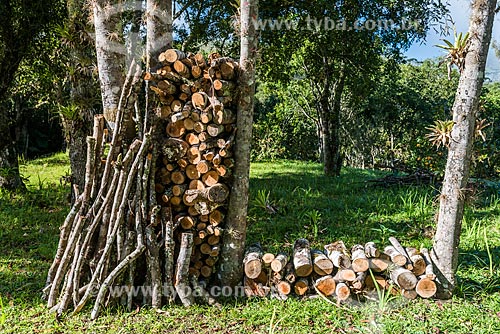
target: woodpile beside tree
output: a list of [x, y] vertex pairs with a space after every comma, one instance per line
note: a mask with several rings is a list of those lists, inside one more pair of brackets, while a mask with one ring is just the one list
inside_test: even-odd
[[318, 294], [324, 297], [334, 297], [341, 303], [353, 297], [362, 300], [372, 298], [373, 292], [385, 290], [393, 294], [400, 294], [408, 299], [423, 298], [432, 298], [438, 289], [427, 249], [403, 248], [396, 238], [390, 237], [390, 244], [382, 249], [377, 248], [374, 242], [354, 245], [349, 250], [341, 240], [324, 246], [324, 249], [312, 249], [307, 239], [297, 239], [289, 254], [282, 252], [277, 254], [265, 253], [259, 244], [255, 244], [248, 247], [243, 263], [245, 275], [244, 280], [245, 294], [250, 297], [255, 296], [263, 297], [268, 296], [284, 300], [290, 295], [304, 296], [310, 294]]
[[[215, 53], [210, 55], [207, 61], [201, 54], [192, 54], [173, 49], [169, 49], [160, 55], [159, 60], [162, 65], [155, 73], [147, 73], [146, 78], [155, 84], [151, 87], [162, 102], [157, 114], [164, 123], [165, 131], [160, 139], [159, 156], [155, 178], [155, 187], [158, 203], [163, 207], [169, 209], [174, 225], [174, 240], [178, 243], [180, 236], [191, 232], [193, 248], [185, 268], [188, 272], [187, 276], [199, 278], [203, 281], [209, 281], [214, 274], [219, 255], [230, 189], [231, 170], [235, 163], [232, 150], [235, 136], [237, 89], [236, 81], [238, 70], [238, 64], [230, 58], [221, 57]], [[169, 253], [174, 253], [175, 248], [171, 248]], [[192, 302], [182, 301], [187, 305]]]
[[[234, 165], [232, 148], [235, 136], [238, 64], [232, 59], [213, 54], [206, 60], [203, 56], [170, 49], [159, 55], [160, 67], [143, 76], [140, 66], [132, 63], [120, 99], [111, 143], [106, 147], [103, 116], [96, 117], [93, 136], [87, 138], [88, 151], [84, 190], [78, 193], [77, 199], [61, 228], [59, 246], [53, 263], [49, 271], [44, 292], [49, 307], [60, 315], [72, 306], [74, 312], [80, 311], [90, 300], [94, 300], [91, 317], [96, 318], [103, 305], [121, 304], [131, 310], [133, 303], [152, 305], [155, 309], [174, 301], [176, 294], [184, 305], [188, 306], [194, 303], [194, 290], [203, 301], [213, 304], [214, 300], [203, 289], [202, 281], [208, 282], [213, 277], [220, 250], [230, 186], [231, 169]], [[124, 120], [133, 118], [125, 112], [135, 109], [126, 104], [137, 100], [143, 77], [160, 100], [155, 114], [143, 114], [137, 104], [135, 118], [137, 133], [129, 145], [126, 139]], [[116, 295], [112, 287], [127, 288]], [[145, 285], [147, 290], [133, 289]]]

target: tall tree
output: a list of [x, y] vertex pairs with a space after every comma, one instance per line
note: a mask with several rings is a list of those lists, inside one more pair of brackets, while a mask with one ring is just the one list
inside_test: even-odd
[[266, 79], [277, 80], [286, 83], [298, 80], [306, 81], [314, 97], [313, 103], [315, 107], [319, 125], [320, 145], [325, 175], [339, 175], [342, 164], [342, 155], [340, 135], [341, 106], [348, 90], [351, 96], [358, 97], [360, 93], [367, 90], [368, 83], [373, 82], [373, 72], [378, 68], [381, 56], [399, 59], [400, 52], [416, 40], [424, 37], [430, 25], [431, 18], [439, 17], [445, 10], [440, 1], [428, 0], [420, 3], [405, 1], [379, 1], [363, 2], [348, 0], [336, 2], [318, 0], [310, 2], [273, 3], [269, 6], [262, 6], [265, 17], [259, 22], [264, 46], [262, 51], [265, 61], [262, 66], [262, 74]]
[[497, 0], [474, 0], [472, 4], [472, 10], [469, 29], [469, 42], [462, 72], [453, 107], [453, 118], [454, 124], [451, 135], [444, 180], [440, 197], [440, 203], [438, 223], [431, 255], [441, 284], [441, 297], [450, 297], [456, 283], [455, 274], [458, 262], [458, 250], [464, 207], [472, 155], [476, 116], [478, 112], [480, 95], [484, 79], [486, 61], [489, 48]]
[[0, 77], [0, 131], [1, 135], [0, 140], [0, 188], [15, 189], [25, 187], [19, 175], [17, 152], [14, 139], [14, 126], [10, 111], [3, 102], [7, 96], [12, 82], [22, 60], [29, 52], [34, 42], [43, 38], [43, 31], [61, 18], [61, 1], [57, 0], [42, 1], [38, 0], [34, 1], [3, 0], [0, 4], [0, 15], [3, 21], [0, 27], [0, 73], [3, 73]]
[[240, 0], [240, 36], [241, 40], [240, 53], [240, 68], [239, 81], [240, 97], [237, 110], [237, 132], [236, 137], [234, 179], [231, 192], [228, 213], [226, 220], [226, 232], [224, 236], [220, 270], [221, 285], [226, 286], [235, 286], [242, 277], [242, 264], [246, 236], [249, 180], [250, 158], [250, 147], [252, 135], [252, 127], [255, 86], [255, 68], [257, 53], [258, 36], [252, 20], [258, 16], [258, 0]]
[[[159, 54], [167, 48], [170, 48], [172, 44], [172, 1], [151, 0], [147, 0], [146, 5], [146, 14], [145, 12], [147, 33], [146, 40], [146, 67], [148, 72], [153, 68], [159, 65], [158, 58]], [[146, 247], [148, 254], [147, 258], [148, 268], [148, 279], [152, 286], [151, 299], [151, 307], [160, 309], [162, 296], [161, 290], [162, 288], [162, 278], [160, 266], [161, 258], [159, 251], [159, 245], [152, 236], [146, 239]], [[149, 85], [149, 81], [146, 81], [146, 86], [147, 104], [149, 119], [143, 120], [150, 123], [155, 114], [153, 110], [156, 106], [152, 92]], [[148, 210], [152, 213], [156, 204], [153, 199], [149, 204]], [[152, 134], [154, 142], [158, 140], [158, 131]], [[165, 273], [166, 277], [169, 274]]]
[[148, 68], [154, 67], [158, 66], [157, 62], [158, 56], [160, 52], [168, 48], [172, 47], [172, 42], [173, 20], [172, 16], [173, 4], [170, 0], [165, 1], [157, 0], [147, 0], [146, 5], [146, 26], [147, 30], [146, 53], [147, 61], [146, 61]]
[[121, 12], [119, 7], [120, 1], [116, 0], [97, 0], [93, 2], [93, 20], [95, 31], [95, 39], [98, 71], [102, 97], [103, 113], [107, 123], [112, 131], [115, 126], [115, 121], [121, 90], [124, 82], [125, 74], [125, 57], [126, 53], [122, 43], [123, 33], [121, 29]]
[[[61, 31], [61, 39], [67, 55], [64, 61], [69, 87], [69, 105], [61, 107], [60, 113], [68, 147], [71, 172], [71, 181], [73, 185], [77, 185], [79, 190], [83, 190], [85, 179], [86, 149], [86, 137], [91, 134], [93, 115], [100, 109], [98, 95], [99, 90], [97, 81], [95, 77], [95, 49], [92, 41], [87, 34], [89, 30], [88, 17], [89, 13], [86, 0], [67, 0], [68, 19], [65, 26]], [[76, 199], [73, 192], [72, 201]]]

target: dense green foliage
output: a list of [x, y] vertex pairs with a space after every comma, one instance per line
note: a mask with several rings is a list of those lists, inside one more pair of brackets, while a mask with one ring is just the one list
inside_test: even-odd
[[[6, 19], [0, 28], [0, 66], [3, 75], [0, 84], [0, 109], [6, 118], [11, 131], [12, 140], [17, 143], [19, 154], [28, 157], [32, 157], [54, 152], [61, 149], [63, 143], [60, 126], [57, 116], [57, 105], [62, 99], [59, 82], [65, 77], [57, 68], [58, 60], [56, 49], [60, 46], [55, 32], [60, 21], [65, 19], [64, 1], [57, 0], [24, 2], [13, 0], [6, 0], [0, 6], [0, 15]], [[7, 122], [2, 118], [1, 122]]]
[[[373, 85], [371, 92], [365, 98], [355, 101], [348, 98], [343, 99], [341, 116], [341, 138], [346, 165], [356, 167], [387, 167], [402, 163], [411, 168], [425, 168], [441, 174], [444, 169], [446, 149], [442, 147], [438, 149], [432, 145], [426, 136], [435, 120], [451, 120], [451, 111], [458, 82], [458, 73], [454, 70], [449, 81], [445, 66], [439, 64], [437, 60], [427, 60], [421, 63], [410, 61], [399, 65], [389, 61], [384, 62], [377, 75], [377, 83]], [[272, 85], [264, 83], [259, 86], [254, 131], [253, 157], [254, 161], [280, 158], [316, 161], [318, 159], [319, 141], [315, 119], [307, 107], [313, 97], [307, 87], [297, 83], [293, 86]], [[477, 137], [474, 170], [475, 175], [483, 177], [494, 176], [500, 169], [498, 154], [499, 150], [500, 85], [496, 83], [486, 84], [483, 90], [483, 107], [478, 119], [485, 119], [488, 126], [483, 130], [486, 140]]]
[[473, 164], [475, 171], [479, 176], [486, 177], [494, 175], [500, 175], [500, 82], [486, 84], [483, 89], [483, 99], [479, 117], [481, 119], [485, 119], [488, 126], [484, 129], [485, 137], [485, 142], [481, 138], [477, 138], [476, 144], [476, 149], [474, 157]]
[[[185, 333], [206, 332], [229, 333], [327, 333], [335, 332], [416, 333], [493, 333], [500, 329], [500, 318], [497, 313], [500, 308], [499, 279], [500, 247], [500, 203], [498, 194], [484, 193], [466, 211], [461, 241], [459, 274], [460, 280], [457, 295], [449, 302], [426, 300], [404, 301], [398, 298], [390, 300], [387, 308], [381, 308], [377, 302], [336, 306], [319, 299], [303, 300], [293, 297], [286, 301], [251, 299], [235, 299], [225, 300], [221, 309], [201, 306], [190, 307], [170, 306], [161, 311], [143, 309], [130, 313], [117, 309], [107, 309], [97, 321], [88, 322], [88, 312], [66, 318], [61, 322], [49, 313], [40, 297], [46, 273], [56, 249], [59, 225], [68, 210], [66, 195], [70, 186], [60, 183], [60, 177], [68, 173], [68, 161], [65, 155], [59, 154], [53, 157], [37, 160], [21, 166], [22, 175], [29, 178], [27, 194], [18, 195], [0, 192], [0, 333], [74, 333], [78, 332], [139, 333]], [[432, 242], [427, 232], [434, 227], [433, 219], [435, 191], [429, 187], [372, 188], [366, 181], [384, 175], [380, 172], [347, 168], [337, 180], [322, 175], [322, 165], [314, 163], [277, 161], [273, 163], [253, 163], [251, 171], [251, 201], [249, 242], [260, 241], [267, 250], [274, 251], [289, 249], [296, 238], [307, 237], [316, 248], [327, 242], [343, 239], [348, 244], [370, 240], [383, 244], [391, 234], [396, 234], [404, 244], [416, 246], [430, 246]], [[264, 209], [267, 204], [274, 206], [279, 212], [273, 215]]]

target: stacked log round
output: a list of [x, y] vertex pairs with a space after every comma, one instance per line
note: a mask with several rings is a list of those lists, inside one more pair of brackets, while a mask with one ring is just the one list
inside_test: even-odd
[[403, 248], [396, 238], [390, 237], [390, 245], [380, 248], [373, 242], [353, 245], [350, 249], [346, 247], [343, 241], [338, 241], [325, 245], [323, 250], [312, 248], [308, 240], [298, 238], [288, 252], [282, 250], [278, 253], [265, 253], [259, 244], [253, 245], [248, 248], [243, 265], [245, 274], [244, 280], [246, 296], [269, 296], [283, 300], [292, 293], [300, 297], [310, 294], [318, 294], [326, 298], [334, 297], [340, 302], [345, 302], [353, 298], [361, 299], [371, 299], [378, 295], [377, 291], [385, 290], [393, 294], [399, 294], [403, 297], [408, 299], [433, 297], [437, 291], [437, 285], [427, 249]]
[[[215, 54], [210, 55], [207, 60], [203, 55], [187, 53], [172, 48], [159, 55], [160, 66], [156, 71], [145, 75], [145, 79], [150, 81], [152, 89], [159, 98], [161, 106], [156, 110], [164, 128], [157, 171], [155, 188], [158, 202], [165, 207], [171, 207], [174, 224], [177, 228], [174, 234], [175, 243], [179, 244], [181, 233], [193, 232], [193, 249], [190, 259], [189, 274], [204, 280], [210, 279], [218, 259], [224, 226], [224, 220], [229, 197], [231, 170], [234, 165], [232, 148], [235, 136], [238, 64], [230, 58], [222, 58]], [[253, 260], [253, 271], [259, 270], [260, 262]]]

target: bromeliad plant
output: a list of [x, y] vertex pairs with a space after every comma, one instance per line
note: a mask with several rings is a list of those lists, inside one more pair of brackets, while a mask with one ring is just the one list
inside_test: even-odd
[[462, 33], [457, 34], [455, 31], [454, 36], [456, 41], [453, 43], [445, 39], [441, 39], [446, 45], [435, 45], [438, 47], [444, 49], [447, 53], [445, 60], [447, 62], [448, 72], [448, 79], [451, 80], [451, 76], [452, 66], [455, 65], [458, 67], [460, 74], [463, 70], [465, 65], [465, 59], [467, 51], [469, 38], [469, 32], [462, 36]]
[[451, 120], [447, 121], [436, 120], [433, 126], [427, 127], [425, 128], [430, 131], [426, 136], [432, 144], [438, 148], [442, 145], [448, 148], [451, 140], [451, 134], [454, 123], [455, 122]]

